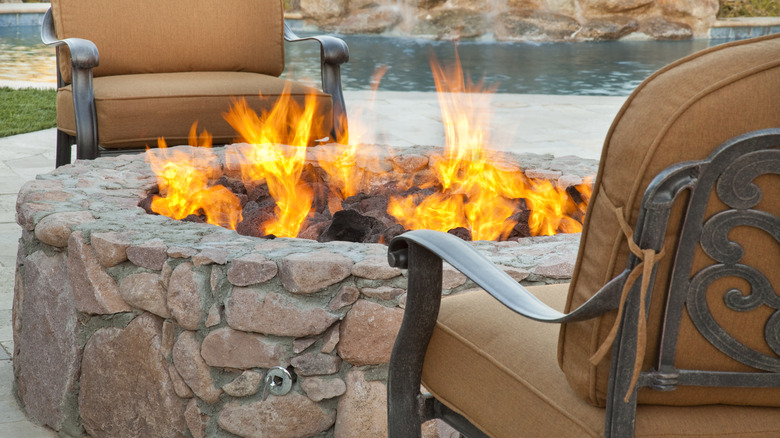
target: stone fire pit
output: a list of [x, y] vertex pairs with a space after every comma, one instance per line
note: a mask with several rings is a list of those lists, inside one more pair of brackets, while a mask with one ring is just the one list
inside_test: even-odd
[[[241, 236], [227, 229], [147, 214], [137, 205], [157, 183], [142, 154], [77, 162], [27, 183], [18, 195], [17, 220], [23, 229], [18, 252], [13, 316], [15, 389], [28, 416], [67, 436], [118, 437], [160, 436], [377, 437], [386, 434], [386, 374], [391, 348], [403, 314], [406, 283], [404, 272], [387, 266], [385, 245], [338, 242], [323, 243], [302, 239], [261, 239]], [[567, 281], [573, 269], [579, 234], [473, 244], [520, 282], [529, 284]], [[528, 156], [514, 157], [527, 168], [563, 183], [594, 174], [597, 163], [572, 157]], [[269, 368], [291, 366], [298, 378], [288, 394], [263, 398], [262, 381]], [[443, 278], [448, 294], [475, 287], [463, 275], [448, 267]], [[378, 160], [391, 168], [398, 159], [386, 155]], [[443, 429], [432, 422], [427, 429], [431, 437]], [[412, 148], [407, 154], [422, 154], [425, 150]]]

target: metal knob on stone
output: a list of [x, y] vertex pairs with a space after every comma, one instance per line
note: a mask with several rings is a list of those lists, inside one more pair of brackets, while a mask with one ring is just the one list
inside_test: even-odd
[[293, 383], [296, 381], [297, 377], [291, 367], [286, 368], [279, 366], [269, 369], [264, 381], [262, 400], [266, 400], [269, 394], [272, 394], [276, 396], [283, 396], [291, 391]]

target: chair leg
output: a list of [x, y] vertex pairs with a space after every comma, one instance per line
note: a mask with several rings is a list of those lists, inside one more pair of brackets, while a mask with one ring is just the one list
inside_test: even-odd
[[56, 157], [55, 166], [58, 167], [72, 163], [71, 162], [71, 153], [73, 142], [73, 137], [62, 131], [57, 130], [57, 134]]
[[425, 412], [425, 401], [420, 393], [421, 373], [426, 349], [434, 328], [440, 305], [442, 285], [442, 261], [438, 256], [419, 245], [410, 242], [408, 249], [408, 289], [405, 313], [400, 330], [392, 351], [387, 382], [388, 394], [388, 420], [389, 438], [419, 438], [421, 434], [421, 422], [426, 419], [433, 418], [430, 412]]

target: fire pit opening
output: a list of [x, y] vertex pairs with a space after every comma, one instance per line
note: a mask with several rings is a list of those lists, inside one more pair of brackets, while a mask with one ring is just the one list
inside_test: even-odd
[[[337, 240], [368, 243], [384, 243], [409, 229], [430, 228], [449, 232], [467, 240], [511, 240], [538, 235], [579, 232], [591, 189], [588, 175], [567, 174], [563, 179], [563, 171], [531, 169], [525, 173], [517, 156], [494, 156], [480, 164], [482, 181], [468, 174], [469, 169], [455, 169], [453, 173], [461, 175], [462, 181], [445, 189], [444, 177], [452, 160], [444, 158], [442, 149], [421, 147], [394, 151], [386, 147], [364, 146], [360, 153], [355, 152], [346, 171], [355, 182], [347, 191], [327, 170], [334, 163], [317, 157], [332, 157], [345, 146], [334, 144], [309, 149], [298, 180], [284, 195], [294, 196], [290, 202], [280, 197], [278, 186], [272, 191], [267, 178], [254, 180], [243, 177], [248, 173], [230, 157], [248, 155], [254, 147], [244, 144], [231, 146], [225, 153], [225, 162], [220, 164], [207, 150], [202, 152], [209, 167], [203, 172], [210, 181], [183, 197], [193, 204], [177, 216], [161, 205], [169, 205], [159, 186], [171, 187], [162, 180], [139, 205], [151, 214], [162, 214], [187, 221], [215, 223], [236, 230], [239, 234], [256, 237], [296, 237], [326, 242]], [[296, 231], [278, 224], [282, 216], [288, 219], [303, 219]], [[213, 201], [205, 207], [197, 201]], [[457, 163], [461, 167], [474, 166], [469, 163]], [[177, 151], [174, 159], [185, 159]], [[294, 147], [280, 147], [289, 151]]]

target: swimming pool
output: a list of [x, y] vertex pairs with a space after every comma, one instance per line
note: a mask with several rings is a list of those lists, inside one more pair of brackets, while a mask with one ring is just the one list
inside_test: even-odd
[[[649, 74], [675, 60], [724, 40], [706, 40], [680, 41], [630, 41], [550, 43], [459, 42], [457, 48], [464, 70], [475, 81], [484, 78], [487, 84], [497, 84], [497, 93], [622, 96], [627, 95]], [[380, 36], [342, 36], [350, 48], [350, 61], [342, 69], [342, 84], [346, 90], [369, 89], [371, 77], [379, 65], [389, 67], [379, 85], [381, 91], [436, 91], [428, 62], [432, 53], [443, 64], [453, 63], [456, 43]], [[24, 80], [42, 82], [55, 82], [54, 49], [41, 44], [38, 26], [0, 27], [0, 80]], [[319, 46], [313, 42], [287, 44], [288, 71], [284, 75], [295, 78], [319, 78]]]

